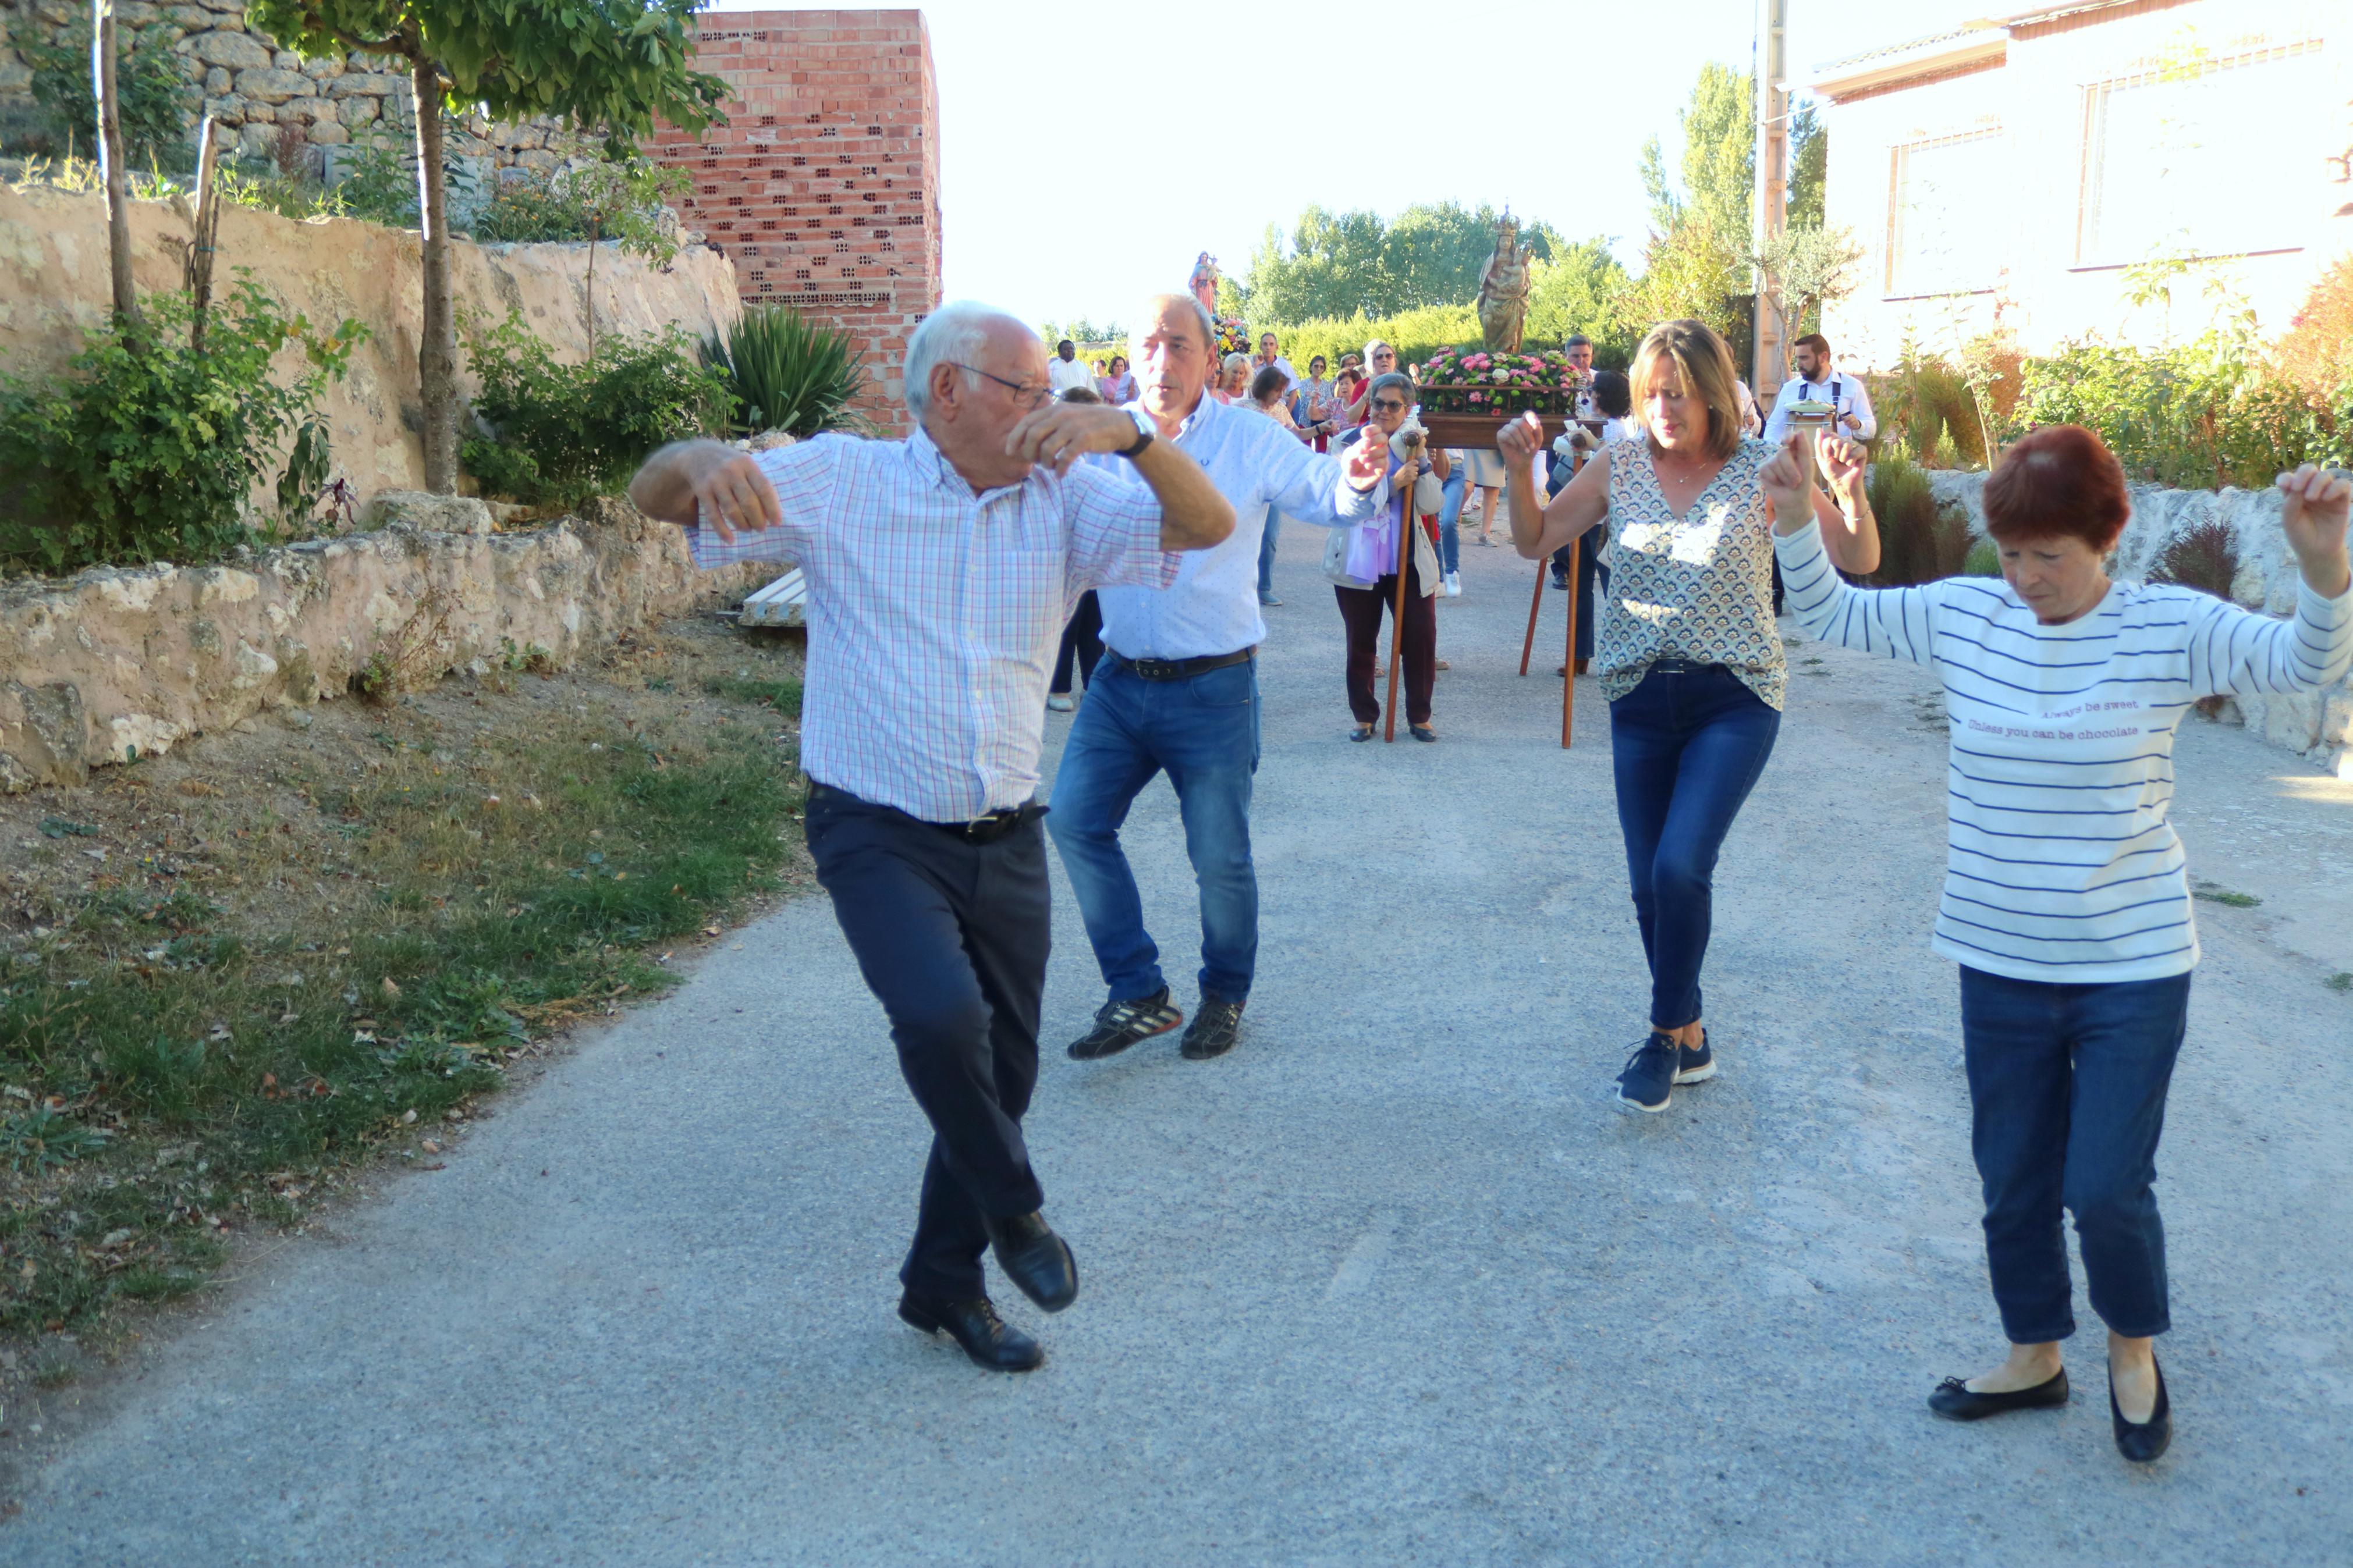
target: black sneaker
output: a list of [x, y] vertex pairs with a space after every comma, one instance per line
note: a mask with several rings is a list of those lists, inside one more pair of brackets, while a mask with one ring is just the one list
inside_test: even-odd
[[1716, 1066], [1704, 1028], [1701, 1042], [1696, 1048], [1683, 1044], [1678, 1046], [1676, 1068], [1673, 1082], [1678, 1086], [1704, 1081], [1715, 1075]]
[[1170, 990], [1165, 985], [1148, 997], [1107, 1002], [1097, 1013], [1094, 1026], [1087, 1034], [1069, 1046], [1067, 1055], [1075, 1059], [1094, 1059], [1116, 1054], [1143, 1040], [1168, 1032], [1184, 1022], [1184, 1015], [1170, 1005]]
[[1194, 1020], [1181, 1042], [1180, 1055], [1188, 1060], [1208, 1059], [1229, 1052], [1237, 1044], [1239, 1023], [1245, 1002], [1230, 1002], [1205, 994]]
[[1679, 1047], [1670, 1037], [1654, 1032], [1631, 1055], [1619, 1079], [1619, 1100], [1623, 1105], [1648, 1113], [1662, 1112], [1669, 1107], [1672, 1085], [1676, 1081]]

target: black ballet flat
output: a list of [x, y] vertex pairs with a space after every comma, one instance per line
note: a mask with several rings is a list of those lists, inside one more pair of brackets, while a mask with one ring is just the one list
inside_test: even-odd
[[2135, 1424], [2124, 1418], [2115, 1398], [2112, 1373], [2110, 1379], [2110, 1401], [2115, 1441], [2119, 1453], [2130, 1462], [2144, 1464], [2153, 1462], [2167, 1451], [2173, 1433], [2168, 1394], [2160, 1365], [2157, 1367], [2158, 1393], [2150, 1421]]
[[1948, 1420], [1967, 1422], [2019, 1410], [2058, 1407], [2066, 1404], [2071, 1394], [2067, 1375], [2063, 1369], [2048, 1381], [2030, 1388], [2004, 1393], [1981, 1393], [1969, 1390], [1962, 1379], [1949, 1376], [1929, 1395], [1927, 1403], [1933, 1414]]

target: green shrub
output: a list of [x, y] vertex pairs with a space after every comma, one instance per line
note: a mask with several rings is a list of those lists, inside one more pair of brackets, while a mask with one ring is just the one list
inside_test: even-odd
[[[251, 489], [271, 470], [289, 435], [311, 424], [311, 444], [324, 442], [324, 426], [312, 424], [319, 400], [368, 330], [353, 319], [322, 333], [299, 314], [290, 315], [242, 268], [237, 285], [214, 304], [201, 354], [187, 348], [191, 305], [184, 293], [149, 296], [142, 325], [98, 331], [57, 384], [31, 384], [11, 377], [0, 388], [0, 488], [17, 488], [22, 499], [16, 517], [0, 521], [0, 562], [55, 574], [102, 563], [202, 563], [219, 560], [252, 536], [248, 519]], [[282, 349], [300, 346], [307, 367], [286, 385], [272, 380], [269, 366]], [[305, 448], [312, 468], [324, 449]], [[299, 496], [309, 476], [296, 476]]]
[[469, 362], [482, 388], [473, 409], [488, 431], [463, 442], [460, 460], [488, 491], [528, 503], [572, 506], [591, 496], [617, 492], [649, 453], [670, 441], [704, 433], [723, 425], [732, 399], [719, 373], [701, 363], [694, 341], [681, 328], [634, 338], [612, 333], [600, 338], [590, 359], [579, 364], [558, 363], [545, 342], [526, 328], [516, 311], [496, 328], [468, 336]]
[[1986, 441], [1976, 402], [1964, 377], [1951, 366], [1907, 349], [1888, 376], [1873, 378], [1873, 393], [1883, 437], [1896, 437], [1928, 468], [1952, 466], [1956, 460], [1978, 468], [1986, 467]]
[[1985, 577], [2000, 577], [2002, 574], [1999, 545], [1991, 538], [1978, 538], [1970, 545], [1965, 561], [1963, 574]]
[[691, 189], [691, 178], [685, 171], [659, 165], [633, 151], [617, 157], [609, 155], [551, 174], [519, 169], [505, 171], [472, 221], [471, 237], [480, 243], [618, 241], [623, 248], [659, 265], [676, 253], [675, 227], [663, 222], [662, 205]]
[[2134, 479], [2185, 488], [2268, 487], [2277, 473], [2306, 462], [2340, 462], [2353, 441], [2353, 388], [2339, 395], [2334, 408], [2270, 371], [2247, 342], [2216, 331], [2189, 344], [2152, 351], [2087, 339], [2070, 343], [2055, 355], [2026, 361], [2015, 421], [2021, 431], [2070, 422], [2099, 433]]
[[865, 373], [849, 334], [803, 316], [788, 306], [778, 304], [747, 308], [723, 337], [704, 343], [704, 359], [723, 376], [739, 408], [733, 427], [747, 434], [776, 430], [805, 437], [834, 426], [866, 386]]
[[1972, 542], [1965, 514], [1938, 506], [1926, 472], [1913, 462], [1903, 441], [1891, 441], [1873, 468], [1867, 492], [1881, 536], [1882, 565], [1870, 580], [1879, 585], [1908, 585], [1960, 574], [1968, 558]]
[[[188, 128], [200, 105], [200, 95], [188, 79], [185, 60], [156, 28], [121, 32], [117, 72], [121, 126], [128, 162], [135, 165], [154, 163], [185, 168], [190, 156]], [[71, 152], [93, 156], [98, 140], [87, 8], [79, 26], [52, 38], [44, 26], [28, 18], [11, 30], [10, 40], [30, 70], [29, 91], [39, 116], [19, 151], [56, 157]]]

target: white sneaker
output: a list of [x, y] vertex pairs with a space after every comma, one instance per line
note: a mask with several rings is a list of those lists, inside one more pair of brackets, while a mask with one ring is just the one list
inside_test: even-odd
[[1046, 706], [1050, 711], [1068, 713], [1075, 710], [1076, 703], [1070, 695], [1059, 693], [1049, 695]]
[[1459, 572], [1450, 572], [1443, 575], [1443, 592], [1446, 596], [1453, 597], [1461, 596], [1461, 588], [1459, 578]]

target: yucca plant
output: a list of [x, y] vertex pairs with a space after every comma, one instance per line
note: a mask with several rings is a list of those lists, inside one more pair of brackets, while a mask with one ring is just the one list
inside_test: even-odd
[[867, 374], [848, 333], [807, 318], [788, 306], [777, 304], [748, 307], [722, 338], [705, 341], [705, 358], [722, 372], [739, 403], [734, 426], [743, 435], [778, 430], [802, 438], [829, 428], [863, 427], [867, 422], [848, 409], [866, 387]]

